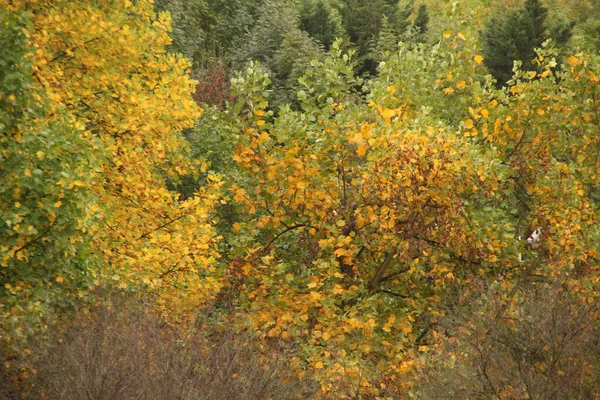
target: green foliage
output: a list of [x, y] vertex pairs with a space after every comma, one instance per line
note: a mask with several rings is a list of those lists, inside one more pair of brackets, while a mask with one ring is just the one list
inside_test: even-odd
[[169, 11], [173, 20], [173, 30], [171, 34], [173, 42], [170, 47], [171, 51], [180, 53], [192, 61], [195, 66], [199, 66], [206, 63], [219, 56], [222, 45], [218, 41], [218, 37], [214, 32], [217, 21], [217, 16], [206, 1], [202, 0], [191, 1], [187, 0], [159, 0], [154, 3], [157, 11]]
[[570, 39], [572, 24], [556, 25], [549, 31], [547, 18], [548, 12], [547, 8], [543, 6], [540, 0], [526, 0], [523, 7], [503, 15], [495, 15], [486, 23], [486, 27], [481, 34], [482, 46], [482, 52], [485, 64], [500, 86], [504, 85], [512, 76], [513, 66], [514, 61], [521, 61], [523, 70], [534, 70], [533, 58], [535, 57], [534, 49], [539, 48], [546, 39], [551, 38], [560, 46]]
[[300, 28], [305, 31], [315, 40], [323, 45], [326, 50], [330, 48], [336, 38], [342, 38], [345, 34], [334, 18], [335, 9], [330, 6], [328, 7], [325, 0], [303, 0], [299, 13], [300, 15]]
[[218, 61], [227, 61], [243, 39], [247, 31], [251, 30], [259, 13], [263, 0], [249, 1], [231, 0], [227, 1], [219, 0], [156, 0], [155, 5], [156, 11], [169, 11], [173, 20], [173, 26], [171, 50], [182, 54], [192, 61], [193, 65], [196, 69], [203, 69]]
[[408, 3], [401, 6], [399, 2], [387, 0], [378, 0], [367, 2], [356, 0], [344, 0], [340, 11], [343, 21], [344, 27], [349, 37], [351, 42], [357, 49], [358, 65], [360, 74], [376, 75], [377, 63], [370, 55], [373, 44], [379, 36], [381, 31], [385, 27], [397, 37], [406, 32], [410, 24], [409, 18], [412, 12], [413, 1], [409, 1]]
[[311, 61], [322, 57], [323, 53], [320, 47], [310, 38], [308, 34], [298, 28], [297, 13], [290, 4], [267, 1], [261, 9], [260, 16], [253, 29], [246, 35], [244, 46], [239, 48], [233, 56], [233, 64], [235, 69], [242, 69], [251, 61], [259, 61], [268, 72], [273, 83], [272, 108], [277, 109], [280, 105], [294, 102], [298, 79], [309, 66]]
[[418, 34], [423, 35], [427, 34], [428, 29], [429, 21], [429, 15], [427, 5], [421, 4], [418, 9], [417, 15], [413, 25]]
[[69, 116], [66, 109], [52, 104], [43, 91], [33, 85], [32, 64], [27, 54], [31, 49], [22, 29], [29, 24], [26, 14], [1, 13], [0, 18], [0, 38], [3, 51], [0, 58], [0, 207], [3, 213], [0, 222], [0, 328], [5, 332], [4, 339], [14, 341], [9, 345], [19, 347], [18, 340], [31, 336], [43, 327], [43, 318], [47, 317], [51, 308], [75, 304], [80, 291], [87, 287], [96, 263], [89, 244], [94, 222], [98, 217], [96, 201], [90, 190], [97, 180], [103, 151], [100, 142], [85, 133], [80, 125]]

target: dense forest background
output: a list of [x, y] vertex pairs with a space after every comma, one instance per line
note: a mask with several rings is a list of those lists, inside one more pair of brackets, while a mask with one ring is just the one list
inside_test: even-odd
[[508, 0], [504, 1], [356, 0], [0, 0], [0, 399], [600, 399], [600, 223], [600, 3], [596, 0]]

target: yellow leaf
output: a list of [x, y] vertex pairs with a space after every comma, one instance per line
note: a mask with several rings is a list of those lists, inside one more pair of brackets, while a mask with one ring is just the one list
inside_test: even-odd
[[261, 126], [265, 124], [265, 120], [259, 119], [261, 120], [257, 120], [256, 123], [257, 126]]
[[344, 293], [344, 290], [341, 285], [337, 284], [336, 284], [333, 289], [333, 294], [340, 294]]
[[450, 38], [451, 34], [452, 34], [452, 30], [445, 30], [442, 32], [443, 38]]
[[248, 275], [251, 269], [251, 265], [249, 264], [245, 264], [242, 268], [243, 273], [246, 277]]
[[572, 56], [569, 57], [567, 63], [572, 67], [573, 67], [582, 63], [582, 58], [578, 58], [572, 55]]
[[237, 190], [235, 190], [234, 195], [233, 197], [236, 202], [241, 202], [245, 197], [246, 192], [245, 191], [243, 188], [237, 188]]
[[363, 143], [359, 145], [357, 151], [358, 156], [362, 157], [363, 156], [365, 155], [368, 148], [368, 144], [367, 143]]
[[269, 138], [269, 134], [266, 132], [262, 132], [259, 138], [259, 142], [262, 143], [268, 139]]
[[389, 123], [391, 118], [396, 114], [396, 111], [392, 109], [384, 108], [380, 113], [383, 118]]
[[310, 294], [311, 299], [315, 301], [320, 301], [322, 297], [323, 296], [319, 293], [314, 291], [311, 291]]
[[56, 201], [58, 202], [54, 203], [54, 207], [59, 208], [57, 207], [61, 207], [62, 203], [61, 201]]
[[296, 186], [298, 189], [303, 190], [307, 188], [308, 186], [307, 182], [301, 181], [297, 183]]
[[75, 180], [69, 184], [68, 188], [71, 189], [76, 186], [82, 186], [86, 185], [80, 180]]
[[443, 88], [443, 93], [446, 94], [450, 94], [454, 93], [454, 89], [452, 87], [448, 87], [444, 89]]

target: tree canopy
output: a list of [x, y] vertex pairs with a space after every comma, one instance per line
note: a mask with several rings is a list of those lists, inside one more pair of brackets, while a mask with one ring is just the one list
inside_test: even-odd
[[[586, 4], [558, 5], [534, 0], [507, 4], [504, 15], [476, 0], [471, 7], [436, 2], [354, 1], [329, 0], [226, 2], [212, 0], [0, 1], [0, 193], [0, 377], [25, 398], [63, 398], [74, 393], [97, 393], [99, 376], [115, 399], [138, 396], [226, 396], [223, 386], [254, 398], [374, 399], [597, 398], [600, 357], [595, 345], [600, 328], [598, 267], [599, 235], [600, 61]], [[163, 382], [160, 390], [150, 390], [152, 380]]]

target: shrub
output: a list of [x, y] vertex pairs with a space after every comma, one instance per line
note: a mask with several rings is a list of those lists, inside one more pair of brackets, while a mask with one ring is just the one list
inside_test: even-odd
[[305, 398], [310, 395], [310, 385], [297, 379], [286, 366], [286, 351], [282, 348], [272, 350], [267, 358], [251, 336], [240, 332], [212, 327], [183, 332], [163, 323], [152, 311], [130, 300], [112, 300], [104, 303], [88, 313], [80, 312], [68, 326], [55, 330], [46, 343], [40, 344], [40, 356], [35, 362], [36, 374], [30, 398], [61, 399], [127, 400], [132, 399], [204, 399], [208, 400], [247, 399], [284, 399]]

